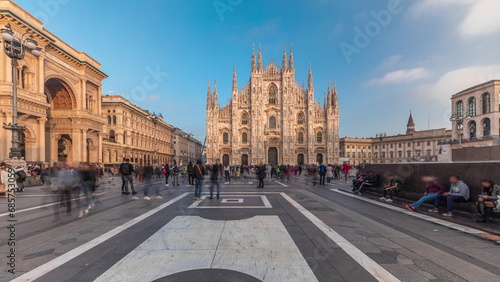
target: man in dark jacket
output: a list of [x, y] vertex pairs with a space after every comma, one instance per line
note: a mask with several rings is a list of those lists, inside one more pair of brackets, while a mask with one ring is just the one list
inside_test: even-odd
[[[125, 193], [123, 194], [129, 195], [130, 193], [128, 187], [129, 183], [132, 191], [132, 195], [133, 195], [137, 194], [134, 188], [133, 179], [132, 174], [134, 170], [133, 165], [129, 163], [129, 159], [127, 158], [124, 163], [120, 164], [119, 171], [119, 172], [123, 177], [125, 181]], [[133, 196], [133, 199], [139, 199], [135, 196]]]
[[193, 168], [193, 175], [195, 179], [195, 200], [200, 201], [201, 199], [203, 184], [204, 177], [207, 173], [206, 172], [205, 166], [202, 165], [202, 161], [198, 160], [196, 164]]
[[216, 186], [217, 190], [217, 192], [216, 196], [218, 200], [220, 196], [219, 171], [219, 165], [216, 163], [212, 166], [211, 171], [211, 179], [210, 194], [210, 198], [208, 199], [213, 199], [213, 194], [214, 186]]
[[266, 176], [266, 166], [262, 164], [258, 167], [258, 174], [259, 184], [258, 188], [264, 188], [264, 180]]
[[194, 181], [193, 168], [194, 168], [192, 162], [189, 162], [188, 166], [187, 164], [187, 169], [188, 179], [189, 185], [194, 185]]
[[380, 180], [379, 176], [372, 171], [371, 172], [370, 170], [368, 175], [363, 182], [359, 182], [356, 188], [356, 191], [358, 195], [361, 195], [361, 191], [364, 186], [376, 187], [380, 186]]

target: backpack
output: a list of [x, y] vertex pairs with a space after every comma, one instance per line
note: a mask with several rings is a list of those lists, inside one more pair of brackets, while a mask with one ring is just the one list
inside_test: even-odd
[[166, 168], [162, 168], [164, 169], [160, 172], [163, 174], [166, 174], [167, 172]]
[[120, 170], [121, 174], [126, 175], [130, 175], [131, 173], [130, 166], [131, 165], [127, 163], [123, 163], [121, 166]]
[[21, 171], [16, 172], [16, 176], [17, 175], [19, 180], [22, 181], [24, 181], [25, 180], [27, 176], [25, 171], [23, 170], [19, 170]]
[[177, 174], [181, 171], [180, 170], [178, 166], [177, 165], [173, 167], [173, 172]]
[[323, 173], [327, 172], [326, 171], [326, 167], [324, 166], [323, 166], [320, 168], [320, 172]]

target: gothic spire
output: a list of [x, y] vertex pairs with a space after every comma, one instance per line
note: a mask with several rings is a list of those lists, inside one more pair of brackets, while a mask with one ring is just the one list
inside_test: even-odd
[[287, 69], [287, 59], [286, 48], [286, 44], [284, 44], [283, 56], [282, 63], [282, 68], [283, 70]]
[[261, 46], [259, 43], [258, 58], [258, 69], [261, 70], [262, 68], [262, 55], [261, 50]]
[[213, 105], [212, 94], [211, 92], [210, 81], [208, 81], [207, 99], [207, 109], [211, 109]]
[[214, 109], [219, 109], [218, 94], [216, 83], [216, 79], [214, 82], [214, 86], [213, 105]]
[[233, 74], [232, 89], [233, 93], [238, 91], [237, 79], [236, 66], [236, 62], [234, 62], [233, 70]]
[[290, 44], [290, 48], [289, 61], [289, 67], [292, 71], [294, 68], [294, 59], [292, 49], [292, 44]]
[[409, 119], [407, 125], [407, 132], [405, 133], [410, 134], [415, 132], [415, 123], [414, 123], [411, 111], [410, 109], [410, 114]]
[[251, 71], [254, 71], [256, 68], [256, 60], [255, 55], [254, 44], [252, 44], [252, 56], [251, 67]]
[[332, 93], [332, 103], [335, 109], [338, 109], [338, 96], [336, 86], [336, 81], [334, 81], [334, 85]]
[[308, 87], [309, 89], [313, 89], [313, 79], [312, 72], [311, 63], [309, 67], [308, 83]]

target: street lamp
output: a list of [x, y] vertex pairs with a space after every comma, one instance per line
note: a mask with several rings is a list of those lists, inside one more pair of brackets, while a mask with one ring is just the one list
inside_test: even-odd
[[154, 111], [152, 115], [151, 113], [148, 117], [153, 122], [154, 128], [154, 151], [153, 164], [156, 168], [157, 164], [157, 126], [156, 126], [159, 121], [163, 119], [163, 117], [161, 113], [160, 112], [157, 116]]
[[10, 150], [9, 157], [11, 159], [21, 159], [21, 151], [19, 147], [19, 132], [25, 131], [25, 127], [18, 125], [17, 98], [17, 72], [18, 60], [24, 59], [27, 51], [36, 57], [41, 56], [41, 48], [38, 47], [38, 43], [33, 39], [33, 35], [28, 32], [25, 33], [20, 37], [15, 36], [10, 24], [6, 24], [4, 28], [0, 30], [4, 44], [4, 51], [7, 56], [11, 58], [12, 70], [12, 106], [13, 110], [12, 117], [12, 123], [4, 124], [3, 128], [12, 131], [12, 146]]
[[387, 136], [386, 133], [377, 133], [376, 136], [376, 138], [380, 140], [379, 151], [379, 160], [380, 158], [379, 162], [382, 163], [382, 157], [381, 150], [383, 137], [384, 139]]
[[461, 148], [462, 140], [462, 135], [461, 133], [464, 127], [464, 124], [466, 120], [470, 119], [470, 116], [467, 114], [463, 115], [463, 114], [460, 115], [456, 114], [458, 115], [453, 115], [450, 117], [450, 121], [452, 122], [456, 122], [456, 126], [458, 135], [459, 143], [459, 148]]

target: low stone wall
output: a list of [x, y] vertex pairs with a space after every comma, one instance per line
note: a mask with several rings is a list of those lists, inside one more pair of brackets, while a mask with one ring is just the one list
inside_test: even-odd
[[[457, 149], [452, 149], [452, 157], [454, 161], [496, 161], [500, 160], [500, 146], [488, 146], [486, 147], [472, 147]], [[500, 179], [497, 180], [500, 182]]]
[[471, 201], [477, 200], [477, 195], [481, 193], [481, 189], [479, 184], [481, 179], [486, 178], [490, 178], [496, 183], [500, 184], [500, 162], [496, 163], [411, 163], [389, 164], [370, 164], [366, 166], [366, 170], [372, 170], [380, 175], [382, 183], [386, 183], [387, 175], [392, 174], [396, 175], [404, 184], [404, 197], [406, 193], [412, 199], [416, 196], [421, 195], [426, 188], [420, 178], [425, 175], [434, 175], [440, 179], [442, 183], [446, 185], [446, 189], [449, 189], [450, 184], [448, 180], [449, 176], [454, 175], [459, 175], [462, 179], [471, 189]]

